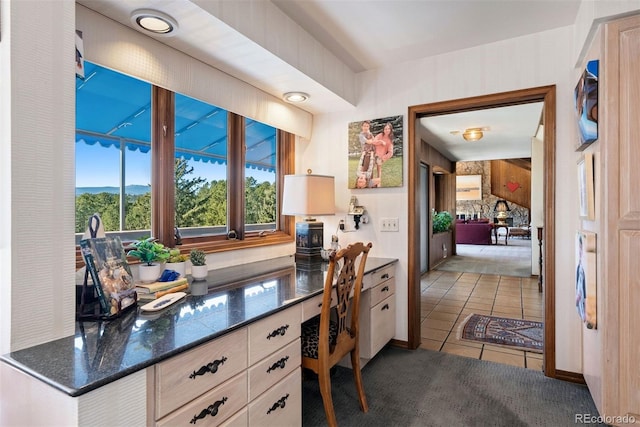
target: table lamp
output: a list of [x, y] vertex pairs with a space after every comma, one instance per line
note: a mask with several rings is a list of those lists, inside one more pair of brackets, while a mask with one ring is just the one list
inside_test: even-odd
[[335, 215], [335, 191], [334, 176], [313, 175], [309, 169], [307, 175], [284, 175], [282, 214], [286, 215], [305, 216], [304, 221], [296, 223], [296, 260], [309, 261], [321, 260], [321, 251], [323, 247], [323, 223], [312, 216], [329, 215]]
[[498, 220], [498, 224], [504, 225], [507, 217], [507, 213], [505, 212], [510, 211], [510, 209], [506, 201], [507, 200], [498, 200], [495, 205], [494, 208], [494, 212], [498, 212], [499, 213], [495, 216]]

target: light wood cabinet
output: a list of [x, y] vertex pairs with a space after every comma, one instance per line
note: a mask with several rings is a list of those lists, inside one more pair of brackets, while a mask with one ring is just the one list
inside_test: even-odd
[[237, 331], [156, 365], [155, 370], [156, 413], [155, 418], [160, 419], [165, 415], [225, 381], [247, 368], [247, 332], [245, 328]]
[[298, 304], [168, 360], [154, 366], [153, 380], [148, 384], [154, 391], [149, 403], [158, 427], [195, 424], [209, 426], [226, 425], [230, 426], [263, 425], [300, 425], [302, 415], [300, 330], [302, 314], [302, 305]]
[[[366, 274], [363, 278], [363, 289], [360, 301], [360, 327], [359, 331], [361, 367], [365, 366], [395, 335], [396, 304], [395, 297], [395, 274], [396, 262]], [[339, 362], [340, 366], [351, 367], [350, 356], [348, 355]]]
[[595, 34], [592, 45], [584, 61], [599, 59], [598, 140], [584, 150], [594, 155], [596, 213], [594, 221], [582, 221], [581, 228], [597, 233], [597, 329], [582, 329], [584, 376], [600, 415], [612, 417], [610, 425], [626, 425], [633, 416], [636, 425], [640, 422], [640, 335], [637, 328], [640, 323], [640, 276], [638, 272], [638, 254], [640, 250], [640, 199], [637, 188], [640, 178], [640, 142], [640, 79], [640, 14], [603, 23]]

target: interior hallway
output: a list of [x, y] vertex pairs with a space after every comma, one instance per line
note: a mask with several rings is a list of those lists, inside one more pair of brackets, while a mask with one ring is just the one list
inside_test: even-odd
[[510, 349], [493, 345], [457, 340], [457, 332], [459, 327], [469, 315], [473, 313], [531, 320], [543, 322], [543, 294], [538, 291], [537, 277], [525, 278], [501, 275], [494, 275], [432, 270], [421, 277], [421, 326], [422, 348], [537, 370], [542, 370], [543, 358], [542, 354]]

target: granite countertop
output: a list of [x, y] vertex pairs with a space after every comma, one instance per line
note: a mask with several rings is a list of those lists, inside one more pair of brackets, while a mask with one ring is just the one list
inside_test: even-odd
[[[74, 335], [3, 355], [1, 360], [74, 397], [81, 395], [157, 363], [321, 293], [324, 282], [326, 263], [320, 263], [309, 266], [295, 263], [293, 257], [289, 256], [216, 270], [210, 270], [208, 279], [209, 293], [201, 296], [188, 295], [181, 301], [158, 312], [146, 313], [137, 308], [130, 309], [114, 320], [77, 322]], [[365, 273], [371, 273], [396, 261], [396, 259], [368, 257]]]

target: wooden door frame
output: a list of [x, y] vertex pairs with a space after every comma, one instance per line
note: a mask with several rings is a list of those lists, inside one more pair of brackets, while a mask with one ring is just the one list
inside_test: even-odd
[[420, 154], [421, 141], [416, 132], [416, 124], [419, 118], [424, 117], [537, 102], [544, 102], [543, 113], [544, 132], [543, 153], [543, 213], [544, 217], [543, 244], [544, 261], [542, 272], [544, 281], [544, 372], [547, 377], [558, 378], [555, 365], [555, 201], [556, 129], [556, 85], [552, 85], [513, 91], [413, 106], [408, 108], [408, 291], [408, 348], [417, 349], [421, 342], [420, 285], [419, 207], [418, 203], [420, 187], [419, 182]]

